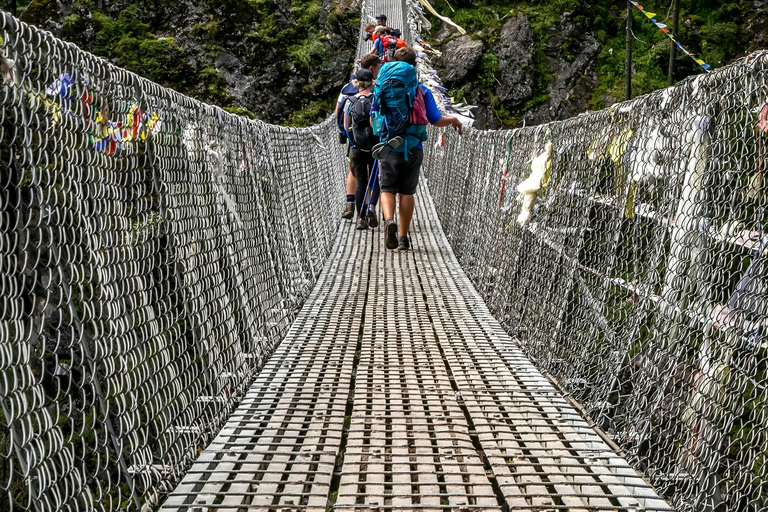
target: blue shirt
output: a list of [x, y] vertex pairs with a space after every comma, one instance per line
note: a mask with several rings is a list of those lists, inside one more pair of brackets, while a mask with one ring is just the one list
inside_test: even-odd
[[375, 42], [374, 43], [374, 48], [376, 48], [378, 56], [382, 57], [384, 53], [383, 43], [382, 38], [377, 38]]
[[420, 84], [419, 86], [424, 94], [426, 113], [427, 118], [430, 123], [434, 125], [437, 122], [443, 117], [439, 110], [436, 104], [435, 100], [431, 91], [424, 85]]
[[[432, 93], [426, 86], [420, 84], [419, 86], [424, 94], [424, 97], [426, 113], [427, 118], [430, 124], [434, 124], [439, 121], [442, 117]], [[423, 149], [423, 144], [419, 143], [416, 147], [419, 149]]]

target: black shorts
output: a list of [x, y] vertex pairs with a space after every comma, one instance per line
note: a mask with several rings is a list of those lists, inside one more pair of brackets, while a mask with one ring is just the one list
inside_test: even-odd
[[353, 175], [357, 180], [361, 180], [367, 183], [368, 180], [375, 161], [370, 151], [366, 152], [356, 149], [352, 149], [350, 153], [350, 167]]
[[415, 194], [419, 178], [421, 165], [423, 158], [423, 149], [415, 148], [409, 153], [407, 162], [404, 158], [404, 152], [398, 152], [392, 151], [384, 158], [379, 160], [380, 170], [380, 184], [381, 192], [394, 193], [399, 193], [405, 195], [411, 195]]

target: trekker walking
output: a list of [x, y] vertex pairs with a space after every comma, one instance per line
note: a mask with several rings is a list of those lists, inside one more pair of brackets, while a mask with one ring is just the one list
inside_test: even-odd
[[377, 25], [380, 26], [386, 26], [387, 24], [387, 17], [385, 14], [381, 14], [376, 17]]
[[365, 40], [370, 40], [374, 42], [375, 42], [376, 38], [376, 34], [375, 30], [376, 26], [372, 23], [368, 23], [365, 27], [366, 37], [365, 35]]
[[[350, 143], [344, 123], [344, 106], [349, 99], [358, 93], [355, 75], [352, 75], [350, 82], [344, 85], [337, 101], [335, 112], [340, 139], [340, 143], [347, 145], [347, 158], [349, 161], [350, 153]], [[355, 214], [355, 199], [357, 184], [355, 177], [350, 164], [346, 180], [346, 200], [344, 209], [341, 215], [341, 219], [352, 219]], [[378, 72], [381, 62], [377, 55], [365, 55], [360, 61], [361, 68], [371, 71], [374, 77]]]
[[[365, 231], [369, 226], [374, 228], [378, 226], [378, 221], [375, 209], [379, 196], [379, 182], [372, 176], [375, 161], [371, 153], [374, 146], [379, 142], [378, 137], [374, 135], [370, 120], [370, 116], [374, 76], [371, 70], [365, 69], [359, 69], [356, 75], [359, 93], [347, 101], [345, 109], [345, 125], [352, 141], [353, 146], [350, 152], [350, 165], [357, 182], [355, 197], [358, 217], [356, 229]], [[370, 209], [366, 212], [364, 199], [370, 198]], [[374, 180], [372, 189], [367, 189]]]
[[[374, 148], [373, 155], [379, 159], [381, 195], [381, 205], [385, 221], [384, 228], [385, 245], [388, 249], [409, 250], [411, 246], [408, 233], [415, 205], [414, 196], [418, 183], [423, 154], [422, 142], [426, 140], [426, 122], [438, 127], [451, 126], [461, 134], [463, 126], [457, 117], [441, 115], [431, 91], [417, 81], [415, 77], [416, 54], [412, 48], [397, 49], [394, 62], [384, 64], [380, 69], [375, 92], [374, 109], [378, 108], [380, 112], [372, 112], [374, 128], [383, 121], [386, 128], [378, 129], [382, 142]], [[399, 194], [399, 224], [394, 221], [397, 194]], [[401, 80], [389, 79], [398, 75]]]
[[378, 26], [375, 31], [376, 37], [372, 50], [368, 54], [378, 55], [382, 62], [393, 61], [396, 49], [405, 44], [405, 40], [400, 39], [401, 42], [399, 47], [398, 45], [398, 38], [394, 35], [394, 30], [389, 27], [384, 27]]
[[[352, 75], [349, 82], [343, 86], [336, 103], [335, 112], [339, 134], [339, 142], [346, 145], [347, 159], [349, 156], [349, 141], [344, 128], [343, 119], [343, 108], [348, 98], [357, 94], [358, 90], [354, 83], [354, 75]], [[352, 219], [354, 215], [354, 198], [355, 190], [357, 185], [350, 166], [346, 180], [346, 200], [344, 209], [341, 215], [341, 219]]]
[[396, 49], [399, 49], [408, 46], [406, 42], [402, 37], [402, 32], [398, 29], [393, 29], [392, 32], [392, 36], [397, 39], [396, 40]]

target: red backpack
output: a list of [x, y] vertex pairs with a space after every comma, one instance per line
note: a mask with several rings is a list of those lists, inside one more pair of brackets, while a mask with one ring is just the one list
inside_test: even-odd
[[383, 51], [383, 62], [386, 62], [394, 60], [394, 54], [398, 47], [397, 44], [397, 38], [391, 35], [385, 35], [381, 36]]

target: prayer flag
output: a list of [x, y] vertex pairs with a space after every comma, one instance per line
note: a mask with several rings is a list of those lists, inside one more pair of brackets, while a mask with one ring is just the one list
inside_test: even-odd
[[633, 0], [629, 0], [629, 2], [642, 12], [648, 18], [665, 34], [685, 53], [689, 56], [703, 69], [709, 73], [710, 65], [706, 64], [702, 59], [696, 58], [696, 54], [690, 52], [682, 46], [682, 44], [675, 39], [675, 35], [671, 33], [666, 24], [659, 22], [655, 17], [657, 14], [645, 11], [644, 7]]

